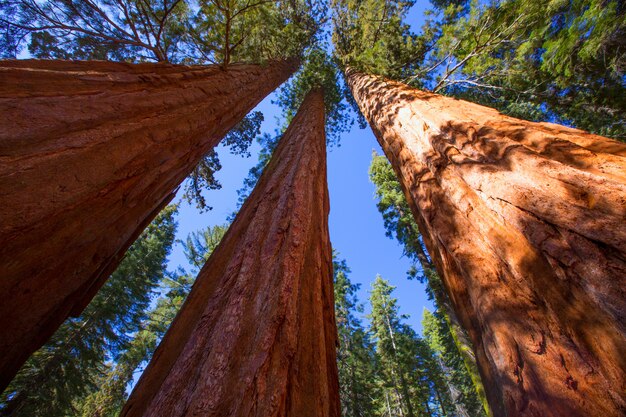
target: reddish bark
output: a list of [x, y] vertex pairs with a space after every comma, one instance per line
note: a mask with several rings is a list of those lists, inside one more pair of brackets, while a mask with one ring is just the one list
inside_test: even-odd
[[426, 244], [458, 315], [471, 336], [490, 404], [495, 416], [621, 416], [626, 410], [625, 388], [626, 354], [625, 321], [626, 235], [626, 145], [612, 140], [554, 124], [529, 122], [502, 115], [490, 108], [413, 89], [406, 85], [351, 71], [346, 72], [354, 96], [399, 177]]
[[277, 62], [264, 67], [253, 65], [231, 65], [228, 70], [212, 67], [96, 62], [38, 61], [0, 61], [0, 111], [4, 121], [0, 127], [0, 261], [2, 270], [0, 316], [0, 388], [4, 388], [27, 357], [43, 343], [69, 314], [79, 314], [118, 264], [127, 248], [164, 205], [171, 199], [176, 188], [206, 153], [254, 106], [293, 72], [296, 62]]
[[308, 95], [280, 142], [262, 176], [226, 234], [201, 271], [189, 296], [127, 402], [121, 416], [283, 416], [339, 416], [338, 380], [335, 355], [336, 335], [332, 281], [332, 261], [327, 222], [329, 208], [327, 191], [323, 96], [318, 90]]

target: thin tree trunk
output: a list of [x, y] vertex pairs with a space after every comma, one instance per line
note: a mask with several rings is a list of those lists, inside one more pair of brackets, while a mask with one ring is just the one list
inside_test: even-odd
[[2, 272], [0, 288], [0, 388], [4, 388], [27, 357], [45, 342], [68, 315], [78, 315], [115, 268], [132, 242], [174, 195], [176, 188], [210, 149], [262, 99], [294, 71], [296, 62], [276, 62], [264, 67], [253, 65], [231, 65], [227, 71], [216, 66], [192, 67], [161, 64], [131, 64], [93, 61], [83, 62], [26, 60], [0, 62], [0, 112], [4, 121], [0, 126], [0, 265]]
[[332, 259], [327, 222], [329, 206], [327, 193], [323, 95], [318, 89], [308, 95], [283, 137], [263, 175], [226, 234], [199, 274], [191, 292], [123, 409], [121, 416], [292, 416], [340, 416], [338, 380], [335, 347], [337, 342], [332, 283]]
[[385, 391], [386, 403], [389, 417], [393, 416], [390, 405], [389, 400], [389, 396], [388, 391]]
[[406, 85], [347, 70], [347, 78], [353, 94], [398, 175], [425, 242], [461, 322], [470, 334], [491, 408], [495, 416], [621, 416], [625, 409], [626, 342], [625, 331], [626, 226], [626, 146], [616, 141], [553, 124], [529, 122], [508, 117], [486, 107], [413, 89]]
[[443, 373], [445, 380], [446, 385], [451, 401], [454, 406], [456, 413], [458, 417], [470, 417], [464, 405], [460, 400], [461, 393], [459, 389], [453, 384], [449, 377], [450, 373], [450, 369], [446, 366], [441, 357], [437, 354], [437, 361], [439, 366]]
[[432, 384], [434, 385], [434, 390], [436, 399], [439, 404], [443, 416], [446, 416], [447, 414], [445, 409], [444, 404], [438, 389], [436, 384]]
[[432, 417], [432, 412], [428, 403], [428, 399], [424, 404], [425, 404], [426, 411], [426, 415], [429, 417]]
[[[408, 384], [405, 378], [404, 373], [402, 369], [398, 369], [398, 375], [400, 379], [402, 394], [401, 396], [407, 408], [407, 412], [409, 417], [414, 417], [414, 413], [408, 388]], [[386, 321], [392, 345], [394, 360], [394, 365], [397, 365], [398, 356], [397, 347], [395, 342], [395, 338], [393, 330], [390, 321], [389, 316], [385, 314]], [[396, 366], [392, 366], [392, 373], [394, 368]]]

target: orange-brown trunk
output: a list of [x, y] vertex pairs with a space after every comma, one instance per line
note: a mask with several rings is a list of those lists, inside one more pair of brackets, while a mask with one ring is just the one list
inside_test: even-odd
[[327, 191], [323, 96], [319, 90], [308, 95], [280, 142], [262, 176], [226, 234], [201, 271], [190, 294], [131, 395], [121, 414], [125, 417], [166, 416], [304, 416], [339, 417], [338, 381], [335, 350], [336, 338], [332, 281], [332, 261], [327, 222], [329, 207]]
[[502, 115], [495, 110], [475, 104], [413, 89], [403, 84], [347, 70], [347, 78], [355, 98], [396, 171], [430, 253], [461, 321], [469, 332], [492, 410], [496, 416], [621, 416], [625, 412], [626, 332], [626, 146], [619, 142], [555, 124], [529, 122]]
[[30, 353], [40, 347], [69, 314], [79, 314], [117, 265], [128, 247], [143, 229], [172, 197], [177, 187], [207, 152], [252, 108], [295, 70], [295, 62], [277, 62], [264, 67], [253, 65], [231, 65], [227, 71], [215, 67], [114, 63], [113, 62], [25, 61], [0, 61], [0, 110], [3, 120], [0, 126], [0, 376], [0, 388], [4, 388]]

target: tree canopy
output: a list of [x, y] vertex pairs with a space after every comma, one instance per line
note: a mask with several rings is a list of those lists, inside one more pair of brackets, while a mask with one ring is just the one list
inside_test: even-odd
[[[415, 0], [53, 0], [6, 0], [0, 4], [0, 58], [14, 58], [26, 55], [42, 59], [101, 60], [192, 65], [218, 65], [224, 70], [241, 63], [265, 64], [271, 60], [297, 58], [301, 67], [273, 98], [282, 115], [274, 133], [262, 132], [263, 113], [253, 111], [225, 136], [222, 142], [232, 153], [250, 158], [250, 146], [256, 141], [261, 151], [239, 194], [241, 204], [254, 187], [280, 139], [308, 92], [319, 87], [324, 91], [327, 143], [339, 147], [342, 136], [360, 115], [343, 77], [348, 68], [404, 82], [414, 87], [496, 108], [502, 113], [527, 120], [555, 122], [626, 141], [626, 6], [620, 0], [431, 0], [423, 27], [415, 27], [409, 16]], [[333, 254], [335, 310], [339, 338], [338, 361], [342, 410], [345, 416], [484, 416], [489, 414], [469, 338], [454, 316], [449, 297], [428, 253], [400, 182], [386, 157], [373, 153], [369, 173], [387, 236], [396, 239], [413, 265], [406, 277], [424, 282], [436, 311], [424, 310], [422, 336], [405, 323], [391, 283], [378, 275], [373, 281], [367, 308], [358, 299], [359, 286], [350, 282], [350, 267]], [[45, 346], [34, 354], [3, 395], [0, 411], [9, 415], [116, 416], [125, 401], [127, 386], [150, 357], [191, 288], [195, 276], [224, 234], [227, 226], [210, 227], [189, 235], [184, 246], [191, 270], [166, 271], [165, 262], [174, 241], [176, 207], [166, 208], [131, 247], [123, 262], [80, 317], [68, 320]], [[201, 210], [212, 209], [203, 192], [222, 187], [214, 174], [222, 167], [216, 151], [206, 154], [185, 183], [183, 198]]]

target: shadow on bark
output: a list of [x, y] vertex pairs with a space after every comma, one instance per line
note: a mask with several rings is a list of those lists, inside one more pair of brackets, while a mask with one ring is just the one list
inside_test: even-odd
[[554, 416], [619, 415], [625, 410], [626, 400], [623, 393], [626, 352], [625, 324], [626, 234], [626, 146], [618, 142], [554, 124], [528, 122], [501, 115], [497, 111], [470, 103], [416, 90], [401, 84], [346, 71], [354, 95], [400, 179], [427, 246], [456, 309], [473, 342], [490, 403], [496, 416]]

